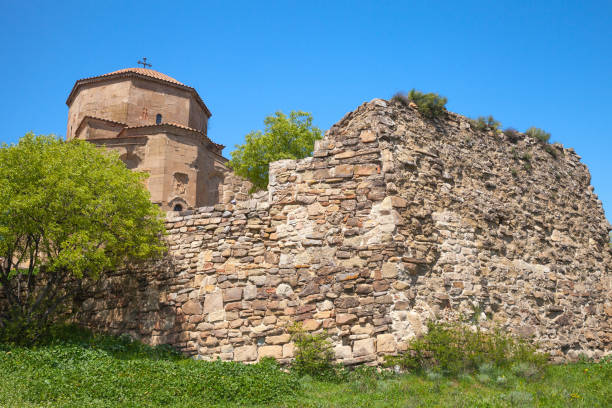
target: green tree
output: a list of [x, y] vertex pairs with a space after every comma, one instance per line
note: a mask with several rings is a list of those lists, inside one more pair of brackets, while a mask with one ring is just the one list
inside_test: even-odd
[[4, 297], [5, 308], [0, 306], [0, 340], [25, 342], [32, 341], [42, 333], [76, 293], [105, 272], [134, 261], [161, 255], [165, 247], [161, 239], [164, 229], [161, 212], [149, 199], [149, 194], [143, 184], [146, 175], [128, 170], [115, 153], [100, 149], [89, 143], [77, 140], [66, 142], [53, 136], [36, 136], [29, 133], [14, 145], [3, 144], [0, 150], [0, 299]]
[[236, 145], [236, 149], [231, 154], [229, 165], [237, 175], [244, 177], [253, 183], [253, 190], [265, 189], [268, 185], [269, 169], [269, 163], [284, 159], [300, 159], [312, 155], [315, 141], [322, 138], [320, 129], [312, 125], [312, 117], [310, 113], [299, 111], [292, 111], [288, 116], [279, 111], [264, 119], [265, 131], [253, 131], [246, 135], [244, 144]]

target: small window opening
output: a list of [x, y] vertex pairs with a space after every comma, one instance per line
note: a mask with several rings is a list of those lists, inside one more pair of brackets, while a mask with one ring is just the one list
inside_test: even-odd
[[177, 204], [173, 207], [173, 211], [182, 211], [183, 209], [182, 205], [181, 204]]
[[162, 116], [161, 114], [157, 114], [156, 117], [156, 124], [158, 125], [162, 123]]

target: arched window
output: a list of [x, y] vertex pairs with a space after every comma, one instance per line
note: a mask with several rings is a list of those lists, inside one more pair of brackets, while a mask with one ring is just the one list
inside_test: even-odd
[[182, 211], [183, 209], [182, 205], [180, 204], [176, 204], [175, 206], [174, 204], [173, 211]]
[[156, 124], [158, 125], [162, 123], [162, 116], [161, 114], [157, 114], [156, 117]]

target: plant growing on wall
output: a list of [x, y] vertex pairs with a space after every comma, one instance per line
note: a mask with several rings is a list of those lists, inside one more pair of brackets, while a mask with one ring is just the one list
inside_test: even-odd
[[479, 131], [490, 130], [497, 132], [501, 126], [501, 123], [495, 119], [491, 114], [487, 117], [481, 116], [474, 120], [473, 118], [469, 120], [472, 128]]
[[333, 363], [334, 355], [332, 347], [326, 332], [315, 334], [308, 333], [299, 322], [294, 324], [288, 329], [295, 346], [295, 358], [292, 365], [292, 369], [299, 375], [309, 375], [316, 378], [329, 379], [335, 379], [338, 374]]
[[524, 132], [529, 136], [539, 140], [540, 141], [546, 143], [549, 141], [551, 134], [547, 132], [542, 129], [535, 127], [531, 127]]
[[408, 94], [398, 93], [393, 96], [392, 100], [408, 106], [411, 102], [415, 104], [419, 112], [424, 116], [430, 118], [441, 116], [446, 110], [445, 106], [447, 102], [447, 98], [439, 95], [436, 93], [425, 93], [412, 89]]
[[128, 170], [115, 153], [104, 151], [87, 142], [75, 140], [67, 142], [53, 136], [36, 136], [30, 133], [26, 135], [15, 145], [2, 145], [0, 151], [0, 293], [9, 307], [0, 308], [0, 340], [24, 343], [35, 340], [84, 284], [127, 262], [159, 255], [165, 250], [161, 239], [164, 229], [160, 211], [149, 199], [149, 194], [142, 182], [146, 175]]
[[245, 136], [245, 143], [241, 145], [236, 145], [236, 149], [231, 154], [231, 159], [228, 164], [236, 174], [247, 179], [253, 183], [253, 191], [264, 189], [268, 186], [269, 170], [269, 163], [284, 159], [300, 159], [312, 155], [314, 148], [314, 142], [322, 138], [321, 130], [312, 124], [312, 114], [301, 111], [292, 111], [288, 116], [279, 111], [272, 115], [268, 116], [264, 119], [265, 131], [253, 131]]

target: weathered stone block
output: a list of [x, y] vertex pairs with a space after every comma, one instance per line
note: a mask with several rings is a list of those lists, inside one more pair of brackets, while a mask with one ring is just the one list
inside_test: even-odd
[[243, 289], [240, 287], [232, 287], [234, 288], [229, 288], [224, 290], [223, 293], [223, 301], [226, 302], [233, 302], [238, 301], [242, 299], [242, 293]]
[[275, 345], [288, 343], [291, 339], [291, 335], [287, 333], [288, 334], [284, 334], [275, 336], [267, 336], [265, 340], [267, 344]]
[[365, 130], [360, 133], [360, 141], [363, 143], [370, 143], [376, 141], [376, 134], [371, 130]]
[[200, 315], [202, 312], [202, 307], [200, 302], [195, 300], [190, 300], [184, 304], [182, 308], [183, 312], [187, 315]]
[[376, 341], [377, 353], [394, 353], [396, 350], [396, 341], [393, 335], [394, 334], [386, 333], [385, 334], [381, 334], [377, 336]]
[[288, 297], [292, 295], [293, 293], [293, 289], [287, 284], [281, 283], [276, 289], [276, 294], [281, 297]]
[[344, 178], [349, 178], [353, 176], [354, 169], [354, 165], [350, 165], [346, 164], [348, 165], [339, 165], [334, 168], [334, 175], [335, 177]]
[[258, 354], [258, 349], [257, 345], [248, 345], [244, 346], [238, 347], [234, 349], [234, 360], [242, 362], [253, 361], [257, 360]]
[[380, 167], [376, 165], [356, 165], [354, 169], [354, 174], [356, 175], [367, 176], [379, 173], [380, 171]]
[[307, 331], [314, 331], [318, 330], [321, 326], [322, 322], [314, 319], [306, 319], [303, 323], [303, 329]]
[[349, 324], [354, 322], [358, 319], [356, 315], [352, 314], [341, 313], [336, 316], [336, 322], [338, 325], [342, 325]]
[[279, 359], [283, 358], [283, 347], [279, 345], [272, 345], [268, 346], [260, 346], [258, 349], [258, 355], [259, 359], [266, 357], [271, 357], [275, 359]]
[[337, 345], [334, 349], [335, 358], [338, 359], [348, 359], [353, 358], [352, 350], [350, 346]]
[[293, 358], [294, 356], [295, 351], [295, 347], [293, 343], [286, 343], [288, 344], [284, 344], [283, 347], [282, 354], [283, 358]]
[[370, 338], [363, 339], [354, 341], [353, 350], [353, 357], [358, 357], [370, 355], [375, 353], [374, 339]]
[[216, 311], [223, 310], [223, 297], [221, 291], [213, 293], [207, 294], [206, 293], [204, 301], [204, 313], [211, 313]]

